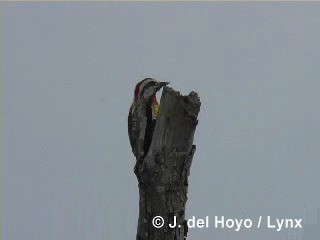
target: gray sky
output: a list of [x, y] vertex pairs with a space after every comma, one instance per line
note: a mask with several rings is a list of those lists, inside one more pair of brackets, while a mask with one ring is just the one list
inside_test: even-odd
[[[40, 240], [135, 239], [138, 212], [138, 186], [133, 172], [134, 158], [130, 149], [127, 134], [127, 112], [132, 100], [134, 84], [145, 77], [153, 77], [163, 81], [171, 81], [171, 86], [185, 94], [192, 90], [199, 92], [202, 104], [195, 140], [197, 149], [191, 170], [187, 216], [200, 217], [222, 215], [232, 218], [265, 216], [298, 218], [303, 216], [304, 204], [310, 209], [319, 207], [320, 197], [319, 181], [320, 131], [320, 93], [320, 31], [319, 3], [1, 3], [2, 31], [3, 131], [3, 237], [7, 240]], [[220, 232], [211, 227], [208, 229], [189, 230], [189, 239], [204, 239], [275, 239], [273, 230], [246, 230], [236, 234], [231, 231]], [[286, 235], [284, 231], [277, 234], [279, 240]]]

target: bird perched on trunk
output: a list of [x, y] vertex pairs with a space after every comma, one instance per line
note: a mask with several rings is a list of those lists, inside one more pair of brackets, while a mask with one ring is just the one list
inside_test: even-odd
[[133, 154], [134, 154], [137, 160], [142, 158], [146, 156], [150, 147], [153, 132], [155, 124], [159, 111], [159, 104], [156, 98], [156, 94], [161, 88], [170, 83], [166, 82], [160, 82], [151, 78], [147, 78], [137, 83], [134, 92], [134, 97], [133, 102], [130, 108], [128, 118], [128, 130], [129, 138]]

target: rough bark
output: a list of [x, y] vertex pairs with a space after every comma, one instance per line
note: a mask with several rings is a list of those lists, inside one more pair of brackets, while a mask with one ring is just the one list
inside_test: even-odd
[[[193, 157], [196, 148], [193, 144], [194, 133], [198, 122], [197, 118], [200, 108], [200, 100], [196, 92], [191, 92], [188, 96], [183, 96], [178, 92], [168, 87], [164, 87], [160, 104], [160, 113], [154, 131], [151, 146], [147, 155], [142, 161], [137, 161], [136, 169], [135, 173], [139, 182], [139, 214], [137, 234], [137, 240], [182, 240], [186, 238], [188, 229], [187, 229], [185, 217], [185, 209], [187, 198], [188, 182], [188, 178]], [[159, 228], [154, 227], [152, 222], [155, 216], [160, 216], [164, 219], [164, 223], [163, 227]], [[173, 223], [174, 217], [176, 216], [177, 228], [170, 228], [168, 224]]]

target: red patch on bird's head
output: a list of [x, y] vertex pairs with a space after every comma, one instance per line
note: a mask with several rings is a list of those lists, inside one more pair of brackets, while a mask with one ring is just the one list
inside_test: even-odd
[[137, 100], [140, 92], [140, 88], [141, 82], [139, 82], [136, 86], [134, 92], [134, 99]]

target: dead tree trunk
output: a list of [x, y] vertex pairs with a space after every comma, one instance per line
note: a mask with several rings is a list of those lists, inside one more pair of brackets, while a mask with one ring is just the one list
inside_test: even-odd
[[[188, 231], [185, 218], [185, 208], [187, 199], [188, 179], [193, 156], [196, 148], [193, 144], [194, 133], [198, 122], [197, 118], [200, 107], [200, 100], [196, 92], [191, 92], [188, 96], [183, 96], [169, 87], [165, 87], [161, 98], [160, 109], [160, 115], [157, 120], [153, 135], [152, 142], [148, 154], [137, 168], [136, 174], [139, 182], [139, 215], [137, 233], [137, 240], [182, 240], [186, 238]], [[162, 216], [164, 225], [158, 228], [153, 225], [162, 225], [161, 219], [155, 220], [155, 216]], [[170, 227], [169, 224], [174, 224], [174, 216], [176, 219], [176, 227]]]

